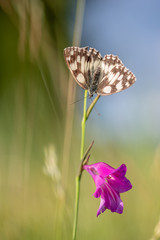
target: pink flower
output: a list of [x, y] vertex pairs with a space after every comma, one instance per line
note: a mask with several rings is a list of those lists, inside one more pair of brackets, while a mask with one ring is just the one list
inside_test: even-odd
[[126, 192], [132, 188], [132, 186], [130, 182], [125, 176], [127, 169], [126, 165], [122, 164], [119, 168], [115, 169], [105, 163], [101, 162], [95, 164], [89, 165], [85, 165], [84, 164], [83, 169], [87, 170], [88, 172], [92, 177], [94, 181], [96, 186], [96, 190], [94, 194], [93, 194], [95, 198], [97, 198], [101, 197], [101, 200], [99, 208], [97, 212], [97, 216], [102, 213], [107, 209], [109, 209], [113, 212], [116, 212], [120, 214], [123, 212], [123, 203], [121, 199], [120, 198], [120, 193]]

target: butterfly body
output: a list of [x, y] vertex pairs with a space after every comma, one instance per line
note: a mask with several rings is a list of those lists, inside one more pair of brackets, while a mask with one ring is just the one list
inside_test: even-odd
[[88, 49], [88, 47], [81, 48], [77, 47], [69, 47], [64, 49], [64, 56], [67, 64], [73, 76], [77, 82], [82, 88], [86, 89], [89, 93], [89, 97], [92, 97], [95, 93], [102, 96], [109, 95], [114, 93], [119, 92], [131, 86], [136, 80], [134, 74], [126, 68], [118, 57], [113, 55], [106, 55], [102, 58], [101, 54], [97, 50], [93, 48]]
[[89, 85], [87, 85], [88, 87], [88, 89], [87, 89], [89, 93], [89, 98], [91, 98], [96, 92], [97, 94], [97, 90], [100, 78], [101, 70], [99, 66], [95, 71], [92, 77], [90, 77]]

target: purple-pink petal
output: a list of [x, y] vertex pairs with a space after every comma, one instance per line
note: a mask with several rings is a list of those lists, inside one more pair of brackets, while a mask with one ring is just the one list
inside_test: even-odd
[[124, 164], [123, 164], [118, 168], [114, 170], [116, 171], [112, 172], [112, 173], [107, 179], [107, 181], [117, 192], [122, 193], [127, 191], [131, 189], [132, 187], [131, 183], [130, 182], [125, 176], [127, 169], [126, 165]]
[[127, 169], [126, 165], [124, 164], [121, 165], [121, 166], [116, 169], [113, 169], [115, 170], [111, 173], [118, 177], [124, 177], [126, 173]]
[[103, 213], [106, 209], [110, 209], [112, 212], [116, 212], [120, 214], [123, 213], [123, 204], [122, 200], [121, 200], [119, 195], [111, 188], [110, 187], [107, 183], [102, 186], [101, 186], [103, 190], [102, 189], [101, 200], [99, 208], [97, 212], [97, 216], [101, 213]]
[[104, 190], [102, 195], [100, 196], [102, 197], [106, 200], [105, 201], [106, 208], [110, 209], [113, 212], [121, 213], [123, 212], [123, 208], [122, 201], [120, 198], [119, 194], [107, 183], [106, 182], [103, 186], [103, 188]]
[[97, 212], [97, 217], [107, 209], [107, 207], [105, 205], [105, 199], [101, 198], [100, 204], [99, 208]]
[[94, 194], [92, 195], [96, 198], [99, 198], [101, 196], [102, 192], [100, 187], [96, 188], [96, 190]]
[[107, 179], [107, 181], [113, 189], [119, 193], [122, 193], [127, 191], [131, 189], [132, 187], [131, 183], [130, 182], [126, 177], [120, 178], [117, 177], [113, 175], [111, 175], [111, 177]]
[[97, 163], [89, 165], [84, 165], [84, 169], [86, 170], [91, 174], [89, 171], [92, 171], [93, 174], [96, 174], [96, 172], [99, 176], [104, 177], [105, 177], [115, 171], [116, 170], [109, 165], [103, 162], [99, 162], [101, 163]]

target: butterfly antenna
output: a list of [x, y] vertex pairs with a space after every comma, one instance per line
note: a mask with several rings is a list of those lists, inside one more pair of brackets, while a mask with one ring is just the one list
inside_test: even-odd
[[[94, 106], [94, 110], [98, 116], [102, 116], [101, 115], [96, 108], [96, 106]], [[93, 97], [90, 98], [92, 104], [93, 100], [94, 101]]]
[[101, 116], [100, 112], [98, 112], [98, 111], [95, 106], [94, 110], [98, 116]]
[[[79, 102], [83, 100], [84, 98], [84, 97], [71, 103], [69, 104], [71, 105]], [[89, 97], [88, 95], [87, 98]], [[85, 98], [86, 98], [87, 97], [85, 97]]]

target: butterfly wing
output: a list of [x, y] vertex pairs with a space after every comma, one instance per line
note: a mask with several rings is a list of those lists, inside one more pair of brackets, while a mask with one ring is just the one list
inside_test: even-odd
[[100, 53], [94, 48], [90, 48], [88, 54], [88, 71], [90, 72], [90, 76], [93, 77], [95, 70], [101, 65], [102, 57]]
[[132, 85], [136, 80], [136, 79], [133, 73], [126, 68], [118, 57], [113, 55], [105, 55], [102, 61], [101, 66], [102, 72], [102, 76], [97, 89], [97, 94], [100, 95], [104, 96], [105, 95], [109, 95], [124, 90]]
[[90, 48], [88, 52], [88, 47], [81, 48], [77, 47], [69, 47], [64, 49], [64, 56], [69, 69], [77, 83], [83, 88], [88, 90], [90, 85], [91, 79], [94, 73], [95, 69], [100, 63], [102, 59], [102, 58], [99, 52], [93, 48]]
[[85, 77], [85, 61], [87, 54], [88, 50], [88, 47], [81, 48], [77, 47], [68, 47], [64, 49], [64, 56], [69, 69], [70, 69], [70, 71], [76, 81], [82, 88], [87, 89], [88, 89], [87, 83]]
[[[93, 93], [95, 92], [99, 95], [109, 95], [114, 93], [119, 92], [131, 86], [136, 80], [136, 79], [132, 72], [128, 70], [117, 56], [111, 55], [105, 55], [103, 59], [100, 54], [95, 48], [90, 48], [88, 52], [88, 47], [78, 48], [80, 47], [69, 47], [64, 49], [64, 56], [69, 69], [78, 84], [83, 88], [88, 90]], [[93, 91], [93, 86], [96, 86], [95, 91]], [[100, 75], [97, 77], [97, 73]], [[97, 88], [96, 83], [98, 86]], [[91, 87], [92, 84], [92, 89]]]

